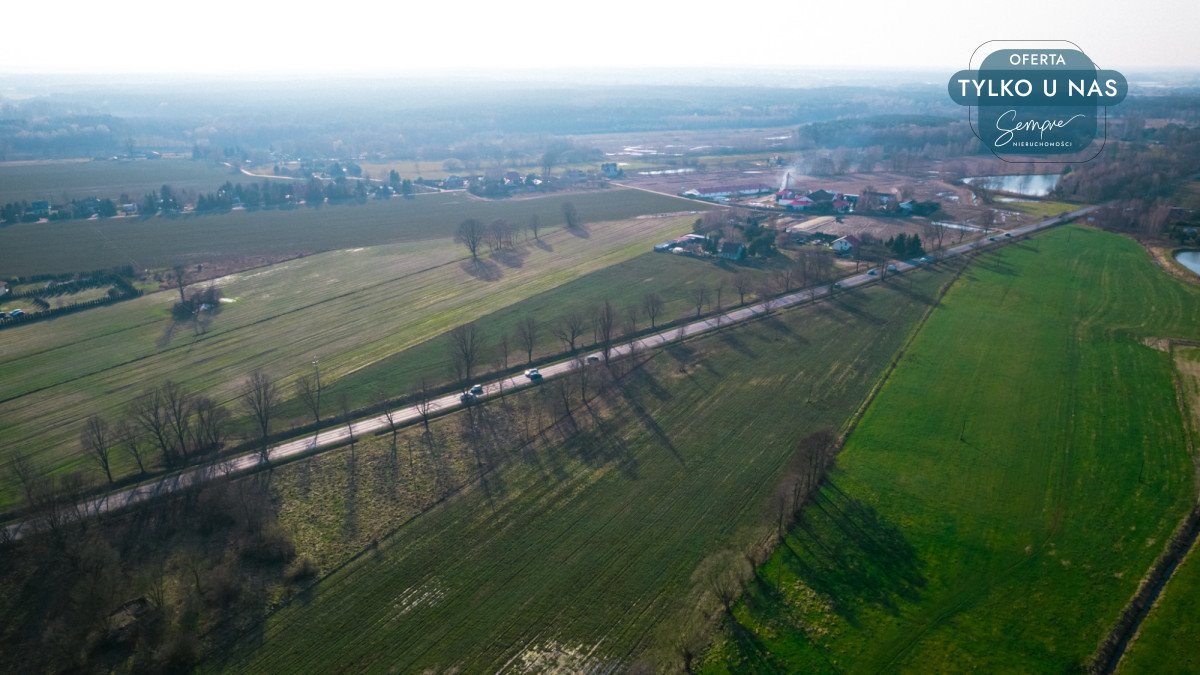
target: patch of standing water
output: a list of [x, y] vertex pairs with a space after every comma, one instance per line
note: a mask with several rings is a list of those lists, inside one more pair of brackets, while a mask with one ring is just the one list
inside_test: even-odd
[[1176, 260], [1185, 267], [1200, 276], [1200, 251], [1193, 250], [1180, 252], [1175, 255]]

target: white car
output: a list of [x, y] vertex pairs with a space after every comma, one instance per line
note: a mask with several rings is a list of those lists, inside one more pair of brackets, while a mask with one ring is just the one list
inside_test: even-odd
[[542, 378], [542, 376], [537, 368], [533, 368], [525, 371], [524, 375], [531, 380], [537, 380]]
[[484, 394], [484, 388], [482, 384], [476, 384], [469, 389], [470, 393], [477, 396]]

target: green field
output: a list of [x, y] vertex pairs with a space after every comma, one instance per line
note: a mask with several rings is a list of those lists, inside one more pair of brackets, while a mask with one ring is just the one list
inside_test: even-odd
[[[737, 305], [740, 299], [734, 288], [733, 279], [739, 270], [745, 270], [756, 280], [767, 280], [771, 266], [770, 260], [756, 267], [713, 263], [688, 257], [648, 252], [631, 259], [594, 272], [486, 315], [477, 322], [488, 345], [498, 345], [502, 335], [507, 334], [510, 342], [510, 366], [526, 362], [526, 356], [515, 337], [517, 322], [528, 316], [534, 317], [541, 327], [533, 356], [535, 360], [561, 354], [566, 346], [551, 332], [557, 321], [571, 312], [587, 311], [607, 300], [615, 304], [624, 317], [627, 306], [638, 306], [645, 293], [655, 292], [664, 300], [664, 309], [656, 321], [657, 325], [695, 315], [695, 306], [691, 290], [701, 284], [710, 290], [709, 302], [704, 306], [705, 313], [716, 308], [716, 287], [723, 285], [721, 304], [724, 309]], [[418, 383], [423, 376], [437, 381], [445, 377], [445, 361], [450, 337], [443, 335], [391, 355], [368, 368], [348, 374], [341, 385], [354, 393], [356, 399], [365, 400], [382, 382], [402, 392]], [[648, 329], [651, 323], [639, 309], [638, 329]], [[580, 339], [580, 344], [593, 344], [593, 337], [590, 331]], [[745, 297], [748, 303], [757, 297], [751, 293]]]
[[502, 218], [523, 224], [535, 213], [547, 228], [563, 223], [561, 204], [571, 200], [585, 223], [631, 218], [643, 214], [689, 211], [707, 208], [692, 201], [668, 197], [637, 190], [615, 189], [601, 191], [520, 200], [494, 201], [479, 200], [463, 192], [428, 194], [409, 200], [372, 201], [361, 205], [328, 205], [317, 208], [301, 207], [283, 210], [237, 211], [222, 214], [18, 224], [0, 228], [0, 277], [97, 269], [127, 265], [140, 269], [168, 266], [176, 261], [198, 262], [227, 257], [241, 258], [302, 253], [450, 237], [460, 222], [469, 217], [488, 222]]
[[850, 438], [829, 483], [758, 576], [735, 613], [725, 637], [708, 655], [708, 671], [1065, 671], [1082, 667], [1119, 614], [1193, 499], [1195, 474], [1174, 389], [1170, 355], [1142, 341], [1162, 337], [1199, 337], [1200, 291], [1161, 273], [1135, 241], [1073, 225], [981, 257], [946, 295]]
[[[319, 358], [324, 383], [330, 387], [340, 378], [465, 323], [598, 270], [635, 258], [666, 236], [689, 231], [691, 216], [641, 218], [593, 224], [585, 237], [561, 229], [474, 267], [461, 257], [464, 250], [444, 239], [331, 252], [226, 277], [218, 282], [228, 300], [203, 334], [169, 321], [173, 292], [153, 293], [134, 300], [56, 319], [5, 329], [0, 349], [0, 442], [6, 450], [32, 454], [52, 468], [83, 465], [74, 442], [85, 416], [97, 413], [113, 418], [139, 392], [168, 378], [223, 401], [232, 400], [242, 379], [257, 366], [284, 380], [284, 394], [290, 396], [289, 380]], [[11, 475], [2, 476], [0, 505], [11, 507], [15, 496]], [[439, 377], [445, 377], [445, 351], [427, 352]], [[390, 396], [405, 395], [404, 382], [381, 381]], [[122, 475], [134, 468], [123, 457], [117, 471]], [[364, 398], [376, 392], [357, 390]]]
[[[577, 411], [583, 430], [524, 449], [485, 444], [482, 461], [494, 468], [484, 480], [403, 527], [273, 616], [226, 652], [230, 658], [210, 667], [236, 671], [322, 672], [330, 669], [471, 672], [512, 668], [627, 666], [641, 658], [670, 659], [672, 639], [692, 627], [706, 591], [696, 572], [714, 554], [762, 524], [767, 500], [798, 439], [818, 428], [839, 426], [856, 406], [949, 274], [922, 270], [908, 283], [853, 292], [836, 301], [789, 312], [662, 352], [628, 378], [612, 398]], [[285, 522], [302, 522], [300, 541], [325, 541], [331, 547], [344, 532], [345, 484], [331, 486], [302, 464], [281, 471], [311, 471], [306, 505], [286, 500], [301, 500], [300, 477], [279, 476], [290, 487], [281, 509], [331, 517], [284, 516]]]
[[[116, 200], [125, 192], [137, 203], [146, 193], [156, 192], [166, 183], [174, 189], [196, 192], [213, 192], [226, 181], [238, 182], [238, 174], [228, 167], [206, 162], [179, 159], [137, 160], [130, 161], [78, 161], [0, 162], [0, 203], [28, 200], [47, 200], [57, 203], [63, 201], [64, 195], [69, 199], [91, 196]], [[252, 180], [242, 175], [242, 182]]]
[[998, 205], [1002, 208], [1010, 208], [1040, 218], [1049, 218], [1079, 208], [1079, 204], [1065, 202], [1045, 200], [1033, 201], [1022, 200], [1018, 201], [1004, 202]]
[[[1136, 637], [1129, 645], [1119, 665], [1119, 671], [1125, 673], [1151, 673], [1155, 672], [1200, 673], [1200, 655], [1195, 648], [1200, 639], [1200, 619], [1196, 612], [1196, 604], [1200, 597], [1200, 553], [1194, 544], [1191, 552], [1176, 569], [1163, 590], [1156, 604], [1146, 617]], [[1193, 424], [1200, 424], [1200, 347], [1175, 347], [1175, 358], [1181, 386], [1189, 400]]]

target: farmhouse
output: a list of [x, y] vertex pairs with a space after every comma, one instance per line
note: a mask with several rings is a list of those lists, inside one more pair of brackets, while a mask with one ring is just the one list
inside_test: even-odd
[[4, 296], [7, 292], [8, 294], [7, 282], [3, 281], [0, 281], [0, 296]]
[[859, 247], [860, 242], [854, 235], [846, 235], [832, 242], [831, 247], [836, 253], [845, 253], [850, 252]]

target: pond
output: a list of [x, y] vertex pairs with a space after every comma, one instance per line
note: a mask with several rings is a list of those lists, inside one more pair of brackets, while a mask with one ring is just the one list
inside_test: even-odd
[[1061, 178], [1060, 174], [1018, 174], [999, 176], [980, 176], [964, 178], [965, 183], [1011, 194], [1027, 197], [1044, 197], [1050, 194], [1058, 184]]
[[1180, 252], [1175, 255], [1176, 260], [1185, 267], [1200, 276], [1200, 251], [1192, 250]]

